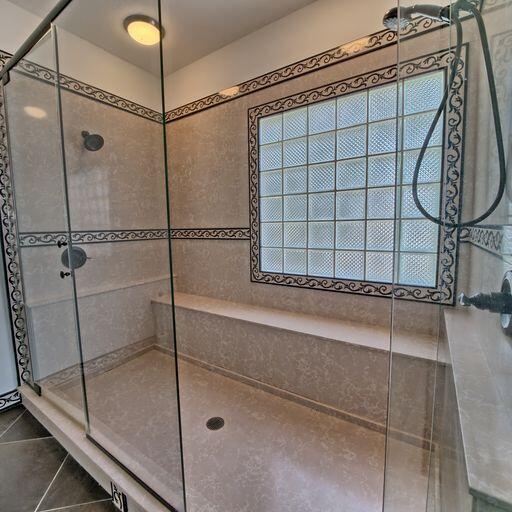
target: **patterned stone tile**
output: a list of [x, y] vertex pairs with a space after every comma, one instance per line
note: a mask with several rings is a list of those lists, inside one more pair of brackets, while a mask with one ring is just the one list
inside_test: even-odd
[[[329, 512], [379, 512], [382, 507], [385, 438], [382, 434], [311, 409], [181, 360], [179, 364], [185, 476], [188, 511], [251, 512], [255, 510], [304, 512], [314, 510]], [[174, 362], [171, 356], [155, 350], [147, 352], [106, 373], [89, 378], [87, 382], [93, 435], [115, 450], [118, 457], [168, 500], [172, 499], [171, 487], [176, 491], [180, 486], [177, 414], [173, 404], [175, 389]], [[399, 442], [394, 453], [401, 454], [411, 463], [395, 469], [399, 476], [410, 470], [414, 472], [397, 491], [394, 512], [411, 512], [409, 506], [424, 503], [425, 471], [419, 471], [425, 458], [425, 450]], [[225, 419], [224, 428], [210, 431], [205, 424], [214, 415]], [[68, 397], [79, 399], [79, 387], [67, 389]]]

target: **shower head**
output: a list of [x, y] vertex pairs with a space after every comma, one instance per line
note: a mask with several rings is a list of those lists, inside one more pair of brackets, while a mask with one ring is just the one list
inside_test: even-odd
[[410, 11], [410, 8], [400, 8], [400, 16], [399, 13], [399, 7], [395, 7], [388, 10], [385, 14], [382, 21], [384, 26], [388, 29], [392, 31], [397, 32], [403, 29], [410, 23], [411, 19], [409, 11]]
[[97, 151], [102, 148], [104, 144], [104, 140], [102, 136], [98, 134], [91, 134], [86, 131], [82, 131], [82, 135], [84, 139], [84, 147], [89, 151]]
[[429, 4], [416, 4], [409, 7], [395, 7], [387, 11], [383, 18], [383, 23], [386, 28], [393, 31], [397, 31], [404, 28], [411, 22], [413, 15], [430, 18], [439, 21], [446, 22], [450, 22], [450, 6], [443, 7]]

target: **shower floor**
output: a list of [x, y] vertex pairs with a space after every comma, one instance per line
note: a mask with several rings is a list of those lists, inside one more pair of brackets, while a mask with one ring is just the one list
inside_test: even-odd
[[[303, 512], [317, 510], [325, 512], [380, 512], [382, 508], [385, 438], [383, 434], [314, 410], [187, 362], [179, 361], [180, 388], [187, 509], [191, 512]], [[129, 460], [129, 467], [168, 500], [175, 503], [180, 490], [176, 483], [181, 472], [174, 400], [175, 386], [173, 357], [158, 350], [151, 350], [105, 373], [87, 378], [87, 390], [92, 436], [122, 461]], [[424, 509], [427, 482], [425, 450], [409, 444], [393, 441], [394, 454], [403, 451], [400, 467], [393, 471], [393, 512], [401, 512]], [[81, 399], [80, 387], [75, 385], [60, 391], [63, 398], [78, 405]], [[215, 415], [224, 418], [226, 426], [216, 431], [207, 430], [206, 421]]]

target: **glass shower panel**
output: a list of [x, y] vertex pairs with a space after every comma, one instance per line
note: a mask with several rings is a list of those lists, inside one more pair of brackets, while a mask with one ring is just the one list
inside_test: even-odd
[[[178, 403], [173, 337], [161, 338], [160, 329], [171, 330], [171, 314], [158, 325], [153, 311], [160, 300], [172, 303], [166, 189], [165, 143], [163, 136], [162, 83], [159, 45], [141, 45], [132, 40], [123, 26], [124, 19], [131, 14], [129, 5], [115, 0], [97, 3], [97, 10], [91, 10], [89, 0], [76, 0], [58, 17], [59, 61], [63, 84], [61, 91], [65, 157], [67, 162], [72, 237], [81, 254], [75, 266], [76, 291], [83, 352], [85, 386], [89, 419], [87, 430], [88, 437], [119, 462], [159, 499], [180, 511], [184, 510]], [[146, 1], [138, 3], [137, 12], [158, 21], [158, 1]], [[110, 32], [114, 26], [115, 34], [111, 38], [99, 36], [93, 47], [90, 35]], [[66, 389], [71, 400], [77, 399], [80, 391], [77, 385]]]
[[[391, 348], [389, 401], [387, 432], [384, 510], [396, 512], [414, 510], [425, 511], [430, 487], [436, 470], [436, 450], [430, 450], [432, 439], [433, 406], [437, 366], [438, 334], [441, 310], [438, 303], [445, 294], [453, 298], [454, 291], [452, 275], [455, 270], [451, 264], [456, 258], [455, 242], [456, 236], [424, 218], [414, 202], [413, 187], [428, 214], [438, 217], [445, 211], [447, 199], [452, 191], [446, 184], [461, 170], [448, 148], [458, 134], [449, 132], [456, 113], [443, 112], [430, 140], [416, 180], [415, 175], [416, 164], [428, 130], [443, 96], [452, 59], [450, 26], [431, 28], [432, 22], [423, 17], [417, 17], [415, 22], [407, 23], [399, 33], [398, 54], [398, 77], [403, 86], [399, 95], [399, 111], [403, 112], [403, 128], [398, 133], [399, 146], [403, 150], [398, 154], [399, 170], [397, 184], [400, 193], [397, 203], [395, 267]], [[402, 293], [406, 285], [415, 286], [417, 292], [413, 296]], [[460, 96], [450, 95], [450, 105], [457, 103]], [[462, 150], [457, 141], [451, 145], [455, 153]], [[413, 25], [420, 34], [415, 37], [410, 36]], [[463, 87], [463, 80], [458, 76], [458, 85]], [[408, 7], [400, 2], [401, 9]]]
[[[407, 73], [409, 60], [417, 54], [435, 51], [452, 58], [441, 58], [446, 67], [445, 80], [448, 85], [453, 58], [460, 54], [441, 124], [444, 129], [442, 166], [433, 166], [426, 153], [417, 196], [432, 216], [442, 218], [438, 242], [442, 259], [437, 275], [438, 289], [437, 304], [415, 304], [394, 298], [390, 404], [388, 427], [385, 510], [396, 512], [404, 479], [397, 476], [397, 468], [408, 466], [406, 486], [417, 492], [418, 500], [409, 502], [409, 510], [441, 512], [485, 510], [494, 512], [510, 510], [512, 506], [511, 468], [509, 453], [512, 437], [511, 369], [512, 361], [508, 308], [490, 299], [490, 293], [508, 292], [511, 265], [509, 240], [510, 212], [509, 173], [505, 194], [492, 214], [476, 224], [472, 221], [483, 214], [496, 199], [509, 157], [511, 121], [512, 70], [512, 3], [508, 1], [452, 2], [451, 23], [409, 39], [405, 27], [399, 41], [400, 75]], [[436, 213], [431, 202], [421, 192], [423, 171], [425, 178], [435, 167], [442, 172], [440, 211]], [[405, 354], [404, 331], [412, 323], [414, 354]], [[407, 264], [407, 272], [419, 277], [425, 274], [426, 267], [418, 260]], [[403, 165], [402, 178], [411, 180], [411, 166]], [[457, 45], [456, 17], [460, 20], [462, 39]], [[432, 98], [431, 109], [438, 109], [440, 98]], [[502, 143], [504, 162], [500, 165], [500, 150], [496, 140]], [[482, 47], [489, 49], [490, 61], [486, 63]], [[404, 268], [404, 261], [397, 261], [398, 275]], [[495, 91], [497, 108], [494, 112], [491, 99]], [[407, 387], [403, 384], [412, 377], [413, 384]], [[425, 138], [425, 131], [418, 138], [421, 145]], [[486, 304], [498, 313], [485, 311]], [[479, 293], [486, 294], [479, 300], [473, 296]], [[496, 130], [497, 114], [501, 130]], [[422, 220], [435, 228], [432, 220]], [[399, 277], [394, 290], [399, 290]], [[433, 136], [432, 149], [437, 146]]]
[[[8, 122], [8, 132], [18, 235], [19, 258], [24, 297], [24, 310], [31, 360], [33, 382], [40, 386], [44, 395], [51, 399], [79, 421], [84, 422], [83, 412], [79, 347], [76, 331], [72, 281], [63, 274], [70, 272], [63, 262], [68, 250], [68, 221], [66, 204], [65, 171], [63, 165], [56, 75], [56, 40], [50, 29], [10, 73], [10, 80], [4, 89]], [[71, 403], [61, 389], [70, 381], [77, 383], [77, 400]]]
[[[206, 38], [220, 31], [238, 34], [232, 45], [198, 59], [181, 53], [179, 57], [189, 65], [170, 74], [167, 79], [169, 168], [175, 285], [176, 336], [183, 431], [183, 453], [188, 510], [257, 511], [381, 511], [385, 448], [393, 247], [367, 246], [367, 228], [389, 243], [387, 233], [393, 230], [393, 188], [395, 180], [396, 44], [374, 44], [368, 34], [381, 30], [382, 13], [356, 22], [352, 41], [336, 22], [331, 28], [327, 21], [344, 19], [347, 1], [315, 2], [296, 12], [291, 7], [284, 22], [285, 2], [247, 4], [214, 0], [202, 4], [203, 14], [196, 13], [187, 0], [174, 1], [168, 14], [188, 27], [197, 27], [196, 44], [211, 48]], [[323, 8], [322, 33], [331, 34], [321, 56], [299, 44], [311, 27], [309, 9]], [[298, 50], [281, 58], [280, 65], [301, 61], [279, 70], [273, 55], [276, 49]], [[379, 173], [377, 159], [391, 157], [391, 170]], [[264, 29], [244, 28], [237, 20], [248, 24], [265, 19]], [[161, 300], [158, 315], [164, 320], [172, 306]], [[177, 67], [171, 52], [163, 56], [169, 68]], [[376, 179], [365, 190], [370, 166]], [[374, 134], [372, 149], [368, 148], [369, 133]], [[243, 68], [234, 63], [256, 63]]]

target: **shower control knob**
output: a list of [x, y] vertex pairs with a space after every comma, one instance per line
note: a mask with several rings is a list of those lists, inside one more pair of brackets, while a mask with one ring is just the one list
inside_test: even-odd
[[67, 241], [59, 240], [58, 240], [57, 244], [58, 248], [61, 248], [68, 245]]
[[512, 314], [512, 294], [501, 292], [493, 292], [488, 294], [480, 293], [470, 296], [461, 293], [459, 297], [459, 301], [462, 306], [473, 306], [481, 310], [487, 310], [494, 313], [505, 314]]
[[66, 277], [70, 276], [72, 274], [69, 272], [60, 271], [60, 276], [63, 280]]
[[488, 311], [499, 314], [501, 326], [507, 335], [512, 336], [512, 271], [507, 271], [503, 278], [500, 292], [492, 292], [489, 294], [478, 293], [469, 297], [462, 292], [459, 296], [459, 301], [462, 306], [473, 306], [479, 309]]

